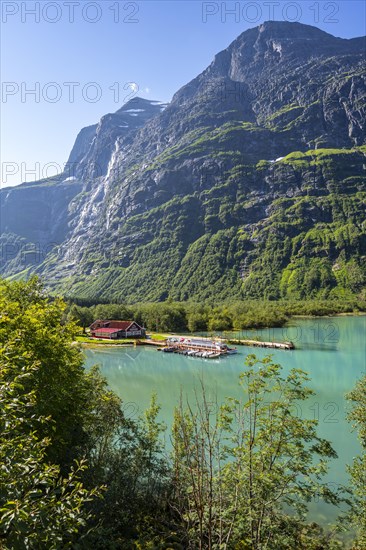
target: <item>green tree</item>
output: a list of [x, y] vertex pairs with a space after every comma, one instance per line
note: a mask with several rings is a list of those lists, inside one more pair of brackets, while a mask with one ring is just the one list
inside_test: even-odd
[[192, 312], [188, 315], [188, 319], [187, 326], [189, 331], [192, 332], [207, 331], [207, 318], [204, 314]]
[[92, 509], [96, 520], [95, 529], [85, 540], [82, 547], [100, 549], [131, 548], [139, 540], [144, 544], [156, 538], [158, 533], [169, 534], [164, 521], [166, 514], [167, 496], [169, 485], [169, 468], [163, 453], [163, 444], [160, 438], [166, 427], [157, 420], [160, 408], [154, 395], [149, 407], [142, 418], [132, 419], [126, 418], [123, 413], [121, 400], [113, 392], [106, 390], [106, 381], [96, 371], [91, 373], [96, 383], [91, 397], [96, 404], [93, 415], [90, 419], [90, 447], [87, 454], [90, 467], [86, 472], [85, 482], [88, 488], [98, 484], [106, 487], [102, 500], [94, 501]]
[[[79, 347], [73, 343], [78, 330], [74, 323], [62, 323], [66, 306], [61, 300], [50, 301], [45, 295], [41, 283], [35, 278], [27, 282], [8, 283], [4, 281], [0, 282], [0, 341], [7, 343], [7, 350], [16, 350], [18, 354], [27, 356], [30, 363], [38, 365], [30, 386], [26, 389], [34, 391], [35, 400], [34, 414], [39, 417], [52, 417], [52, 423], [39, 423], [38, 434], [41, 440], [46, 437], [51, 439], [46, 451], [50, 462], [61, 465], [64, 473], [76, 458], [81, 458], [83, 454], [82, 448], [87, 436], [83, 426], [83, 421], [86, 411], [94, 406], [90, 400], [90, 387], [92, 383], [85, 375], [83, 364], [84, 360]], [[8, 381], [8, 375], [0, 371], [0, 384]], [[4, 348], [0, 348], [0, 357], [5, 355]]]
[[80, 532], [91, 518], [87, 505], [96, 497], [100, 495], [100, 491], [94, 489], [87, 491], [80, 481], [86, 466], [83, 462], [75, 463], [68, 475], [63, 478], [60, 474], [60, 467], [48, 463], [45, 458], [49, 440], [39, 439], [37, 432], [40, 424], [51, 424], [51, 419], [37, 417], [34, 413], [36, 406], [35, 392], [25, 392], [25, 388], [37, 373], [37, 366], [29, 365], [29, 357], [15, 355], [7, 349], [7, 359], [2, 359], [0, 365], [1, 374], [9, 380], [2, 383], [0, 387], [0, 547], [9, 549], [58, 549], [68, 547], [73, 543], [80, 540]]
[[362, 449], [361, 455], [355, 458], [352, 465], [349, 469], [355, 497], [355, 503], [351, 513], [351, 520], [358, 533], [358, 538], [354, 548], [359, 549], [366, 548], [366, 375], [357, 382], [353, 391], [350, 392], [347, 397], [353, 406], [348, 416], [354, 427], [358, 432], [358, 436]]
[[186, 316], [184, 305], [172, 302], [164, 302], [162, 303], [151, 303], [139, 304], [133, 307], [135, 320], [149, 329], [159, 332], [165, 332], [174, 330], [179, 331], [183, 331], [187, 329]]
[[92, 311], [93, 315], [93, 320], [100, 319], [128, 320], [132, 319], [133, 315], [131, 309], [124, 305], [120, 304], [101, 304], [94, 307]]
[[68, 320], [76, 322], [82, 329], [85, 334], [85, 329], [91, 325], [95, 319], [92, 311], [90, 308], [73, 304], [70, 309], [68, 313]]
[[204, 391], [203, 399], [187, 409], [181, 404], [176, 412], [173, 437], [175, 504], [181, 521], [180, 525], [188, 548], [210, 549], [219, 548], [236, 548], [256, 550], [301, 549], [327, 549], [339, 546], [330, 536], [320, 535], [320, 529], [315, 529], [305, 523], [308, 502], [318, 494], [326, 501], [338, 505], [342, 496], [332, 491], [321, 479], [327, 470], [327, 461], [337, 456], [329, 442], [316, 435], [317, 421], [300, 418], [296, 414], [297, 406], [314, 393], [304, 384], [308, 379], [304, 372], [293, 368], [286, 377], [282, 376], [280, 365], [273, 363], [270, 356], [259, 362], [253, 354], [246, 360], [247, 368], [239, 379], [244, 392], [244, 400], [229, 399], [217, 413]]
[[213, 311], [208, 323], [208, 331], [222, 331], [231, 330], [233, 327], [232, 319], [226, 307], [216, 308]]
[[[0, 467], [0, 535], [10, 548], [63, 548], [75, 542], [82, 548], [116, 548], [123, 544], [128, 548], [141, 537], [146, 528], [153, 533], [155, 524], [161, 520], [165, 506], [167, 467], [162, 455], [160, 436], [163, 428], [157, 420], [159, 409], [155, 397], [143, 419], [129, 420], [123, 413], [121, 399], [108, 388], [106, 381], [95, 368], [85, 372], [81, 351], [73, 340], [77, 329], [73, 322], [63, 323], [65, 306], [61, 300], [48, 300], [39, 281], [33, 279], [27, 282], [16, 283], [0, 282], [0, 376], [1, 400]], [[94, 488], [106, 485], [102, 500], [93, 498], [100, 493]], [[26, 546], [19, 543], [23, 534]]]

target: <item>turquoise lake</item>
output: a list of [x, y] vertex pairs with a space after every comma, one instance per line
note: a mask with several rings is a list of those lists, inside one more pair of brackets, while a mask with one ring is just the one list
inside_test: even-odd
[[[87, 368], [94, 364], [99, 364], [102, 374], [106, 377], [111, 388], [123, 399], [125, 413], [132, 417], [141, 415], [149, 403], [152, 392], [156, 392], [162, 408], [160, 416], [168, 426], [166, 441], [169, 446], [169, 434], [174, 408], [178, 401], [181, 392], [193, 402], [195, 390], [199, 391], [201, 379], [204, 383], [213, 401], [223, 402], [227, 396], [239, 397], [241, 393], [238, 383], [238, 377], [243, 368], [246, 355], [253, 352], [260, 358], [271, 353], [275, 361], [282, 365], [285, 373], [292, 367], [303, 369], [312, 378], [308, 385], [317, 393], [296, 412], [304, 418], [315, 418], [319, 421], [318, 434], [330, 440], [339, 457], [331, 461], [327, 481], [335, 485], [348, 485], [346, 466], [360, 450], [356, 435], [350, 431], [350, 426], [345, 418], [347, 407], [345, 394], [353, 388], [356, 382], [366, 372], [366, 317], [334, 317], [293, 320], [290, 327], [235, 333], [235, 337], [250, 338], [257, 335], [266, 340], [280, 341], [292, 340], [297, 348], [292, 351], [274, 350], [237, 346], [239, 353], [233, 356], [212, 360], [160, 353], [154, 348], [140, 347], [89, 349], [85, 351]], [[335, 509], [320, 501], [310, 504], [311, 518], [324, 524], [333, 521], [337, 514]]]

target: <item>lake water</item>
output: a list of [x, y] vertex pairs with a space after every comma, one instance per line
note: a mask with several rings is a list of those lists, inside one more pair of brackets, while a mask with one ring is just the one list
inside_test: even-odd
[[[347, 405], [344, 395], [353, 388], [356, 381], [366, 372], [366, 317], [334, 317], [332, 318], [304, 319], [293, 321], [290, 327], [235, 333], [235, 337], [250, 338], [257, 335], [264, 339], [277, 341], [292, 340], [297, 348], [292, 351], [286, 351], [238, 346], [239, 353], [233, 356], [212, 360], [160, 353], [154, 348], [141, 347], [92, 349], [86, 350], [86, 366], [99, 365], [110, 386], [123, 399], [125, 412], [131, 416], [139, 416], [149, 403], [152, 392], [156, 392], [162, 408], [160, 416], [170, 429], [174, 409], [181, 392], [193, 401], [195, 389], [199, 391], [201, 378], [213, 400], [216, 393], [219, 404], [228, 396], [238, 397], [242, 394], [238, 384], [238, 377], [243, 368], [246, 355], [253, 352], [260, 358], [271, 353], [275, 361], [283, 366], [285, 374], [292, 367], [303, 369], [312, 377], [309, 385], [317, 393], [306, 403], [302, 403], [298, 412], [302, 417], [319, 419], [318, 433], [331, 441], [338, 455], [338, 459], [331, 461], [328, 479], [334, 486], [347, 484], [346, 466], [360, 450], [356, 435], [350, 432], [350, 426], [345, 418]], [[320, 501], [311, 504], [311, 518], [324, 524], [334, 520], [337, 514], [333, 508]], [[169, 445], [169, 430], [166, 436]]]

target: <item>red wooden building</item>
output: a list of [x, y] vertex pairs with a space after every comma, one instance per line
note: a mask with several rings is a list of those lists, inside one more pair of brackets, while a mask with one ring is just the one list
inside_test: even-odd
[[96, 320], [90, 327], [90, 333], [92, 337], [99, 338], [112, 339], [135, 338], [145, 338], [145, 329], [139, 325], [134, 321], [101, 320]]

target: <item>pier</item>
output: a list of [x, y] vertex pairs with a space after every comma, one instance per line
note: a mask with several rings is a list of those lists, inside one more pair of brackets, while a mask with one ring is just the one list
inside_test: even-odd
[[226, 350], [220, 348], [220, 344], [227, 348], [227, 344], [240, 345], [252, 347], [258, 347], [283, 350], [294, 350], [295, 346], [293, 342], [289, 341], [283, 342], [274, 342], [245, 339], [229, 339], [219, 338], [214, 342], [208, 338], [202, 337], [199, 340], [195, 338], [185, 340], [184, 343], [176, 336], [161, 341], [151, 340], [137, 340], [136, 345], [145, 345], [154, 346], [159, 348], [163, 348], [170, 345], [171, 346], [181, 350], [188, 349], [198, 349], [201, 351], [213, 351], [213, 350], [226, 353]]
[[237, 345], [241, 345], [255, 347], [260, 347], [276, 349], [289, 350], [295, 350], [295, 345], [291, 342], [269, 342], [254, 340], [242, 339], [244, 340], [233, 339], [229, 339], [229, 343]]

